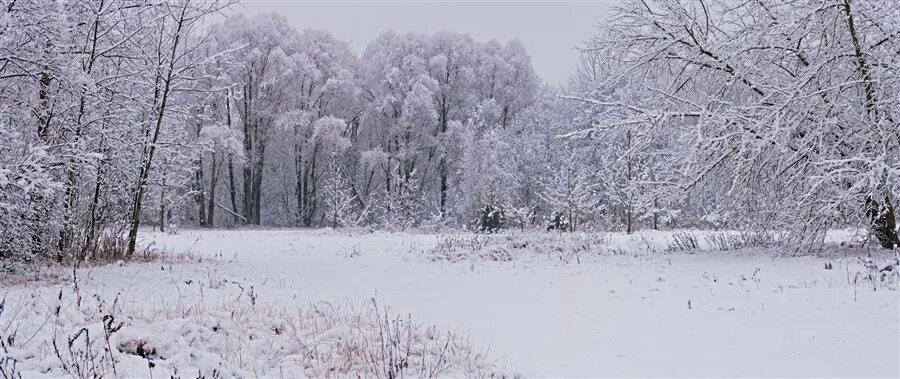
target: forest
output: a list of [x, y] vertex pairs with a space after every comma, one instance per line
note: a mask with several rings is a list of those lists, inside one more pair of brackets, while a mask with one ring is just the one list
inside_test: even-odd
[[565, 85], [547, 85], [534, 73], [526, 47], [519, 41], [476, 41], [466, 34], [443, 32], [430, 35], [384, 31], [359, 55], [324, 30], [297, 30], [276, 13], [249, 17], [230, 13], [231, 1], [104, 1], [72, 2], [6, 0], [0, 21], [0, 221], [4, 228], [1, 253], [78, 257], [102, 244], [123, 244], [132, 253], [140, 225], [211, 227], [259, 226], [409, 228], [616, 230], [695, 228], [789, 231], [792, 243], [815, 245], [830, 227], [865, 226], [886, 249], [898, 244], [893, 202], [900, 187], [900, 128], [894, 118], [898, 110], [898, 14], [892, 1], [814, 1], [732, 2], [628, 1], [580, 47], [582, 62]]

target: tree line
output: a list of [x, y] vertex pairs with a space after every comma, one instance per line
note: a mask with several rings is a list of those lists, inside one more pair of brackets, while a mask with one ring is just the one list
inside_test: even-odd
[[467, 34], [441, 32], [430, 35], [384, 31], [359, 54], [326, 31], [296, 29], [278, 14], [247, 16], [230, 12], [233, 1], [176, 1], [100, 0], [73, 2], [4, 0], [0, 14], [0, 256], [84, 258], [111, 245], [129, 255], [136, 250], [138, 229], [144, 224], [164, 229], [170, 224], [221, 227], [248, 225], [308, 227], [439, 228], [519, 228], [632, 230], [689, 227], [785, 230], [805, 246], [821, 242], [827, 228], [865, 224], [884, 248], [897, 244], [894, 208], [900, 165], [900, 129], [894, 119], [898, 102], [898, 10], [888, 1], [777, 1], [735, 3], [728, 1], [626, 0], [580, 49], [582, 61], [566, 85], [548, 86], [535, 73], [524, 45], [518, 41], [477, 41]]

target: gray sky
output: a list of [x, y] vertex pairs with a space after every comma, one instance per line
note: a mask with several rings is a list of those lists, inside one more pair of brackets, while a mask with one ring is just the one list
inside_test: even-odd
[[383, 31], [390, 29], [399, 32], [420, 32], [431, 33], [441, 30], [468, 33], [478, 40], [494, 38], [503, 41], [514, 38], [522, 40], [527, 47], [536, 71], [545, 80], [551, 83], [563, 82], [575, 68], [577, 55], [573, 47], [591, 36], [597, 23], [605, 19], [614, 0], [578, 1], [476, 1], [467, 0], [449, 1], [396, 1], [361, 0], [349, 1], [269, 0], [244, 0], [236, 10], [251, 14], [274, 11], [283, 15], [298, 29], [312, 28], [329, 31], [338, 38], [350, 42], [352, 47], [360, 53], [371, 40]]

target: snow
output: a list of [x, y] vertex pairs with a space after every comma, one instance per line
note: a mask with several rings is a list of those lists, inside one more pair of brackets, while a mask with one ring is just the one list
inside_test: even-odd
[[[240, 232], [193, 232], [175, 236], [152, 234], [147, 239], [168, 250], [188, 247], [200, 254], [219, 253], [239, 261], [234, 274], [246, 279], [261, 275], [258, 290], [270, 296], [287, 298], [295, 292], [308, 299], [363, 299], [375, 296], [399, 313], [408, 313], [445, 327], [468, 329], [477, 343], [488, 344], [493, 355], [501, 358], [509, 369], [536, 376], [898, 376], [898, 299], [894, 291], [857, 290], [857, 301], [842, 269], [824, 270], [823, 260], [809, 257], [791, 259], [719, 254], [648, 256], [608, 256], [581, 264], [546, 264], [539, 259], [516, 266], [505, 264], [435, 264], [413, 254], [436, 244], [436, 236], [376, 233], [349, 237], [342, 234], [288, 231]], [[648, 232], [649, 243], [662, 239]], [[750, 279], [757, 268], [759, 284]], [[351, 259], [349, 251], [360, 252]]]
[[[895, 277], [874, 284], [861, 279], [864, 267], [853, 253], [797, 257], [782, 256], [760, 250], [666, 252], [671, 232], [647, 232], [634, 235], [532, 233], [491, 236], [295, 230], [189, 230], [176, 235], [143, 231], [142, 245], [164, 252], [189, 252], [204, 259], [200, 263], [174, 264], [113, 265], [82, 270], [82, 290], [123, 298], [123, 304], [146, 310], [179, 309], [170, 299], [201, 299], [209, 308], [208, 323], [229, 318], [215, 315], [230, 308], [248, 309], [248, 301], [298, 308], [321, 302], [361, 305], [376, 299], [378, 305], [402, 316], [409, 315], [423, 324], [468, 337], [476, 352], [486, 349], [495, 371], [537, 377], [659, 377], [900, 377], [900, 316]], [[218, 357], [196, 358], [208, 353], [201, 351], [179, 352], [178, 338], [199, 338], [210, 344], [218, 343], [202, 331], [191, 331], [176, 317], [139, 327], [125, 326], [115, 342], [127, 345], [169, 332], [155, 347], [158, 354], [188, 354], [182, 365], [216, 365]], [[464, 244], [508, 251], [506, 261], [489, 261], [491, 255], [472, 254], [452, 261], [435, 257], [434, 249], [450, 240]], [[279, 377], [278, 364], [252, 355], [270, 348], [249, 346], [243, 353], [253, 372]], [[131, 375], [146, 375], [146, 361], [131, 364]], [[874, 249], [876, 262], [887, 262], [893, 257]], [[258, 343], [290, 345], [273, 337]], [[270, 323], [280, 319], [277, 313], [262, 319]], [[23, 293], [28, 288], [14, 288], [9, 293]], [[337, 327], [327, 333], [348, 334]], [[44, 290], [55, 295], [55, 286]]]

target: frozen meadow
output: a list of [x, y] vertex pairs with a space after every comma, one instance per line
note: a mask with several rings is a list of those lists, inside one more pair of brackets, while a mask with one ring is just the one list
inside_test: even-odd
[[[74, 273], [77, 283], [6, 286], [0, 328], [6, 348], [24, 377], [66, 377], [77, 369], [127, 377], [193, 377], [404, 376], [653, 377], [896, 377], [900, 375], [897, 272], [876, 272], [894, 259], [893, 253], [871, 249], [876, 268], [865, 268], [864, 250], [834, 248], [816, 256], [789, 257], [770, 250], [742, 248], [721, 252], [711, 233], [566, 234], [529, 232], [494, 235], [455, 234], [446, 235], [295, 230], [189, 230], [176, 235], [142, 232], [142, 245], [151, 250], [188, 256], [147, 263], [83, 268]], [[694, 237], [696, 245], [687, 251], [674, 240]], [[841, 233], [832, 235], [833, 242], [848, 237]]]

